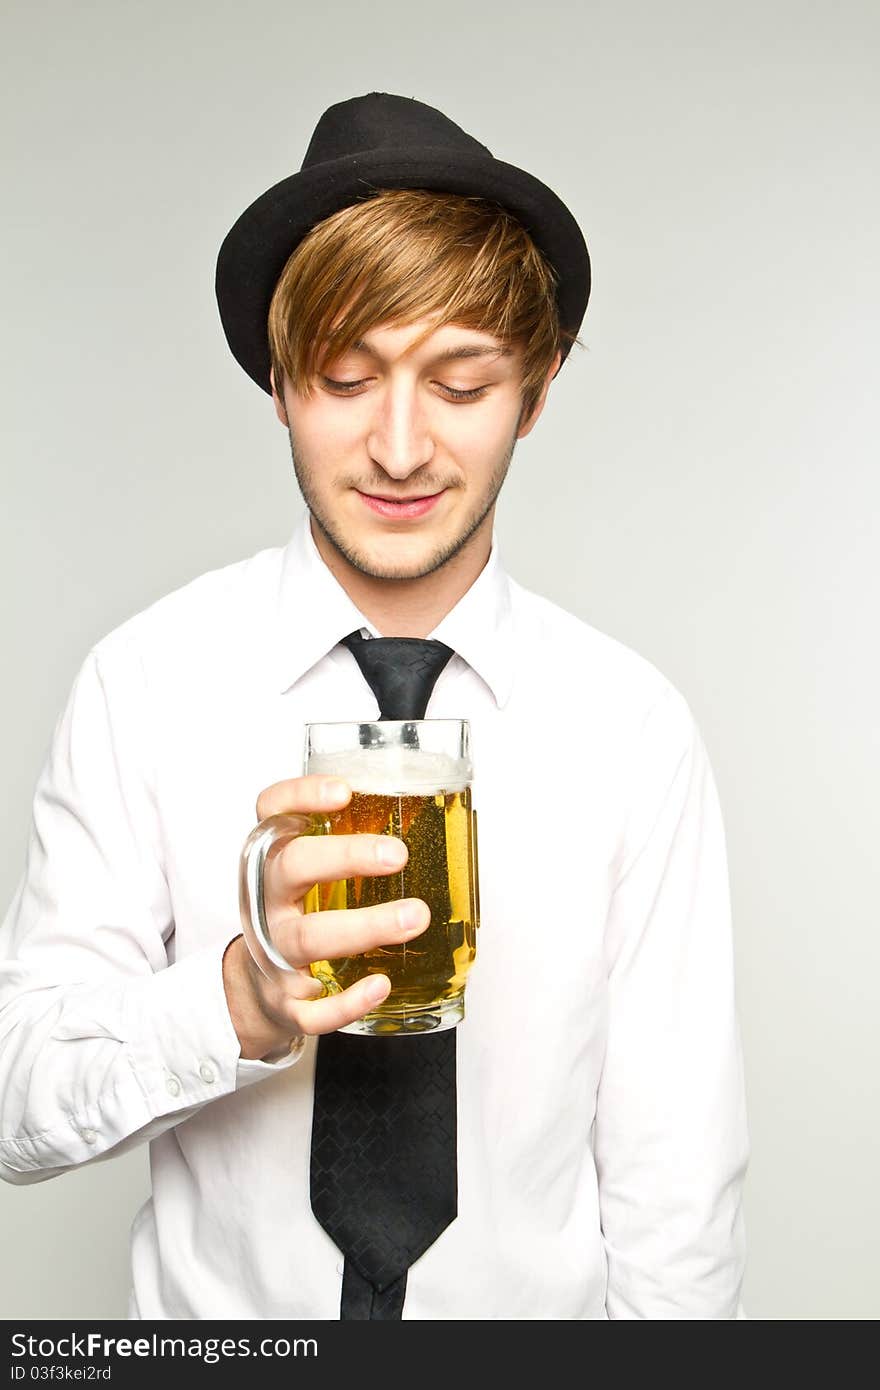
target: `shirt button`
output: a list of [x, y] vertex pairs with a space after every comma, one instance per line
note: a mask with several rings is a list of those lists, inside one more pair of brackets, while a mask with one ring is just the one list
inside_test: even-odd
[[81, 1131], [81, 1136], [86, 1143], [90, 1145], [95, 1144], [97, 1140], [97, 1134], [95, 1130], [87, 1127]]
[[207, 1063], [203, 1062], [199, 1068], [199, 1074], [202, 1080], [207, 1084], [213, 1083], [215, 1079], [215, 1074], [212, 1068]]
[[181, 1088], [180, 1081], [174, 1075], [167, 1077], [166, 1084], [166, 1089], [171, 1096], [176, 1097], [180, 1094]]

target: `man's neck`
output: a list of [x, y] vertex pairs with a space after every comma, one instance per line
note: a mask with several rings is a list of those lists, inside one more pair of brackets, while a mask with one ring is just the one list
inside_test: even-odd
[[431, 573], [414, 579], [380, 579], [365, 574], [351, 565], [310, 517], [311, 533], [319, 554], [338, 582], [358, 608], [382, 636], [426, 637], [455, 606], [476, 580], [488, 561], [492, 536], [491, 522], [477, 531], [456, 555]]

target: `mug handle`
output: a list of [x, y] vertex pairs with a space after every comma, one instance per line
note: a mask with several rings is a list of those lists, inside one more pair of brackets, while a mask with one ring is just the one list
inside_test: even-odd
[[247, 837], [241, 852], [239, 870], [239, 906], [244, 938], [252, 958], [264, 976], [271, 981], [277, 979], [279, 973], [293, 973], [295, 969], [280, 953], [271, 940], [265, 911], [264, 894], [264, 877], [266, 860], [273, 847], [313, 831], [314, 822], [311, 816], [299, 814], [282, 813], [269, 817], [257, 824]]

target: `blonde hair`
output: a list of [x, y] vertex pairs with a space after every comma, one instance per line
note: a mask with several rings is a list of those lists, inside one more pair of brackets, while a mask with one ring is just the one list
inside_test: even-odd
[[430, 316], [433, 326], [417, 339], [419, 344], [436, 328], [450, 323], [495, 335], [506, 346], [523, 347], [521, 422], [534, 410], [557, 350], [580, 340], [560, 326], [555, 294], [557, 275], [520, 222], [502, 206], [481, 197], [393, 188], [342, 209], [314, 226], [288, 259], [273, 293], [268, 318], [270, 356], [276, 388], [280, 394], [285, 375], [300, 395], [310, 397], [320, 354], [325, 347], [332, 361], [379, 323], [403, 326]]

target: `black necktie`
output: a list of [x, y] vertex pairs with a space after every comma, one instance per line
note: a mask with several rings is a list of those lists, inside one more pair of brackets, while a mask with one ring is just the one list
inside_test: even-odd
[[[318, 1039], [311, 1148], [311, 1205], [315, 1216], [345, 1256], [340, 1317], [343, 1321], [401, 1319], [408, 1269], [457, 1215], [456, 1032], [454, 1028], [434, 1034], [371, 1037], [336, 1032]], [[380, 704], [380, 719], [422, 719], [437, 676], [453, 654], [448, 646], [433, 640], [394, 638], [364, 639], [354, 633], [345, 639]]]

